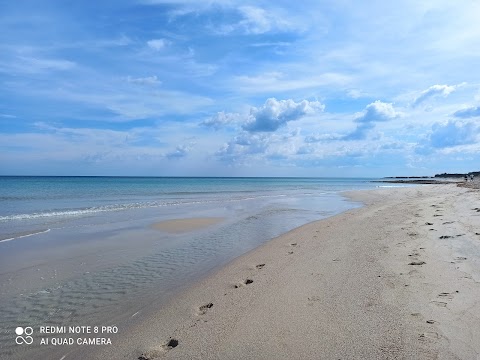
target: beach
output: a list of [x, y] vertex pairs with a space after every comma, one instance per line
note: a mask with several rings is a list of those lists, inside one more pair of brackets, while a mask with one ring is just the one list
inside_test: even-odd
[[[116, 332], [61, 334], [39, 334], [39, 326], [33, 326], [36, 347], [17, 346], [10, 358], [29, 359], [322, 359], [477, 359], [480, 354], [480, 191], [472, 184], [464, 188], [452, 183], [409, 187], [395, 186], [341, 193], [350, 203], [363, 205], [326, 218], [297, 227], [271, 240], [255, 245], [252, 238], [249, 251], [228, 261], [208, 260], [210, 270], [198, 267], [185, 256], [167, 264], [172, 270], [165, 274], [165, 261], [159, 261], [169, 248], [158, 246], [158, 252], [143, 260], [141, 269], [128, 267], [128, 282], [118, 280], [125, 275], [116, 267], [81, 276], [82, 281], [29, 297], [37, 302], [32, 305], [24, 301], [19, 309], [5, 306], [2, 317], [21, 319], [34, 311], [40, 315], [56, 307], [63, 309], [62, 317], [48, 316], [42, 324], [56, 326], [96, 326], [116, 326]], [[229, 220], [218, 216], [204, 217], [188, 217], [150, 223], [152, 234], [173, 234], [172, 244], [199, 231], [208, 239], [219, 226], [228, 226]], [[40, 338], [60, 338], [72, 337], [74, 344], [39, 345]], [[210, 243], [203, 241], [196, 243], [186, 242], [187, 249], [194, 243], [196, 252], [209, 243], [214, 250], [221, 242]], [[249, 232], [240, 232], [241, 236], [259, 236], [260, 226]], [[203, 269], [182, 281], [183, 272]], [[141, 247], [153, 249], [145, 239]], [[234, 227], [230, 235], [241, 228]], [[94, 343], [76, 343], [89, 340]], [[91, 306], [98, 311], [89, 312]]]
[[477, 190], [448, 185], [428, 185], [414, 188], [395, 188], [349, 193], [347, 197], [363, 202], [365, 206], [293, 230], [251, 251], [177, 296], [168, 306], [144, 314], [141, 322], [112, 347], [105, 347], [93, 355], [99, 359], [393, 359], [477, 359], [480, 353], [480, 213], [480, 194]]
[[480, 51], [480, 1], [336, 1], [132, 0], [68, 1], [50, 0], [0, 1], [0, 267], [0, 360], [369, 360], [373, 359], [480, 360]]
[[[79, 357], [95, 358], [93, 353], [105, 347], [114, 347], [137, 326], [142, 326], [152, 313], [162, 309], [181, 292], [217, 271], [234, 259], [268, 241], [301, 225], [361, 206], [339, 195], [344, 190], [371, 189], [380, 185], [370, 183], [368, 179], [323, 178], [190, 178], [96, 177], [0, 177], [0, 317], [0, 359], [50, 359]], [[116, 326], [117, 333], [73, 333], [68, 328], [78, 326], [102, 327]], [[33, 344], [16, 344], [18, 326], [33, 329]], [[67, 328], [66, 332], [45, 332], [52, 327]], [[83, 337], [92, 341], [99, 337], [99, 342], [84, 344]], [[83, 344], [57, 343], [74, 340]], [[106, 336], [112, 343], [101, 343]]]

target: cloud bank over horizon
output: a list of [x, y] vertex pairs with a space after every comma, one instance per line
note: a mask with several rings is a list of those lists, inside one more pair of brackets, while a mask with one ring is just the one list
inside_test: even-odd
[[480, 13], [480, 5], [467, 0], [420, 3], [405, 1], [393, 4], [368, 1], [361, 4], [352, 0], [341, 3], [309, 0], [295, 4], [286, 1], [148, 0], [123, 0], [116, 2], [81, 2], [74, 7], [52, 0], [3, 3], [0, 7], [0, 148], [0, 174], [68, 175], [309, 176], [366, 176], [429, 175], [439, 172], [459, 172], [477, 170], [480, 163], [480, 74], [477, 70], [479, 60], [480, 32], [475, 14]]

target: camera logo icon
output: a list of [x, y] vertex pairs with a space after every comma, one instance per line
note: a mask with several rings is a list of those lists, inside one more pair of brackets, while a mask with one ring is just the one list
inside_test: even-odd
[[24, 344], [29, 345], [33, 343], [33, 337], [31, 336], [33, 333], [33, 328], [31, 327], [24, 327], [26, 328], [20, 327], [15, 328], [15, 332], [17, 336], [15, 339], [16, 344]]

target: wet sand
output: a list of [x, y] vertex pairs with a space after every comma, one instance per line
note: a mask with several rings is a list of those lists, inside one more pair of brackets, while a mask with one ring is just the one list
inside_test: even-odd
[[85, 347], [69, 354], [65, 359], [393, 359], [477, 359], [480, 353], [480, 191], [451, 185], [429, 185], [411, 188], [392, 188], [349, 193], [348, 197], [365, 203], [365, 207], [302, 226], [268, 242], [233, 261], [225, 267], [179, 294], [166, 306], [156, 307], [153, 303], [136, 316], [132, 326], [119, 332], [111, 346]]
[[171, 233], [183, 233], [198, 230], [224, 221], [224, 218], [214, 217], [210, 217], [208, 218], [192, 218], [174, 219], [158, 222], [152, 225], [152, 228], [163, 231]]

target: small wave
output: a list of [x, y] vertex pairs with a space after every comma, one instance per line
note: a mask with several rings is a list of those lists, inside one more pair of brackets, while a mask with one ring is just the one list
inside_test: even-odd
[[37, 231], [26, 233], [19, 234], [15, 236], [3, 239], [0, 239], [0, 242], [6, 242], [14, 240], [20, 238], [22, 238], [36, 235], [49, 232], [52, 229], [45, 229]]
[[119, 204], [93, 207], [78, 209], [58, 210], [39, 212], [27, 214], [17, 214], [4, 216], [0, 216], [0, 221], [25, 220], [29, 220], [42, 218], [59, 217], [74, 217], [88, 215], [92, 215], [98, 213], [119, 211], [137, 209], [170, 206], [189, 205], [204, 204], [208, 203], [225, 202], [252, 200], [260, 198], [266, 198], [283, 197], [288, 195], [281, 194], [277, 195], [266, 195], [250, 196], [236, 197], [227, 199], [223, 198], [206, 200], [181, 201], [159, 202], [155, 201], [135, 203], [125, 204]]
[[18, 220], [35, 219], [49, 217], [63, 216], [67, 217], [92, 214], [101, 212], [116, 211], [138, 208], [151, 207], [162, 206], [162, 204], [146, 203], [135, 203], [131, 204], [116, 205], [95, 207], [79, 209], [63, 210], [49, 211], [27, 214], [20, 214], [4, 216], [0, 216], [0, 221], [13, 220]]

